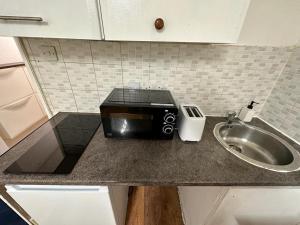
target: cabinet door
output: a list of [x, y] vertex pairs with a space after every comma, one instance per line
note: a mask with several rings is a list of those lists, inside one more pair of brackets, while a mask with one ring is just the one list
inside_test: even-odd
[[85, 224], [90, 225], [124, 225], [122, 224], [117, 224], [109, 193], [109, 188], [106, 186], [98, 187], [100, 186], [67, 186], [61, 185], [57, 186], [53, 185], [5, 185], [8, 193], [38, 224], [45, 225], [81, 225]]
[[220, 203], [220, 202], [228, 190], [228, 188], [224, 187], [195, 187], [181, 186], [183, 187], [178, 187], [178, 189], [183, 217], [186, 225], [205, 225], [207, 220], [209, 216], [213, 214]]
[[33, 91], [30, 84], [25, 72], [23, 67], [12, 67], [14, 68], [2, 69], [0, 71], [0, 108], [4, 105], [8, 104], [25, 97], [31, 94], [33, 94]]
[[[106, 40], [152, 41], [198, 42], [225, 43], [233, 43], [237, 41], [248, 7], [250, 0], [165, 0], [100, 0]], [[157, 18], [162, 18], [164, 22], [164, 27], [160, 30], [156, 30], [154, 23]]]
[[4, 106], [0, 108], [0, 129], [1, 133], [6, 137], [4, 138], [12, 139], [14, 138], [43, 118], [45, 116], [35, 96], [34, 95], [30, 95], [26, 97], [14, 102]]
[[12, 36], [35, 37], [65, 38], [92, 39], [101, 39], [99, 18], [98, 8], [99, 10], [98, 0], [53, 0], [49, 1], [33, 0], [22, 0], [24, 1], [16, 0], [0, 0], [0, 36]]
[[300, 189], [292, 188], [232, 188], [227, 194], [218, 208], [215, 214], [211, 219], [209, 225], [282, 225], [294, 225], [300, 223], [300, 209], [299, 205], [300, 199]]

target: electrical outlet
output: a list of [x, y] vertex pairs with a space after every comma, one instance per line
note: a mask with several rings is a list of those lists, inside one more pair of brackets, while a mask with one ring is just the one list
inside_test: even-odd
[[40, 47], [41, 51], [42, 58], [44, 58], [50, 61], [58, 61], [57, 51], [56, 50], [55, 46], [42, 46]]

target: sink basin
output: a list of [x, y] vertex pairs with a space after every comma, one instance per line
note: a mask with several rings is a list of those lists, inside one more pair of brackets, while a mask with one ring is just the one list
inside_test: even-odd
[[257, 127], [246, 124], [242, 122], [234, 122], [229, 125], [225, 122], [217, 123], [214, 129], [214, 135], [224, 148], [239, 158], [253, 165], [270, 170], [280, 172], [292, 172], [300, 169], [300, 156], [299, 152], [284, 140], [272, 133]]

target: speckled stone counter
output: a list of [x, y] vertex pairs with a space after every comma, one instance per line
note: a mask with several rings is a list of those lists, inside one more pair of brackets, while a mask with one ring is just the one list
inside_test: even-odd
[[[213, 134], [213, 129], [216, 123], [224, 121], [224, 118], [216, 117], [207, 117], [205, 128], [201, 142], [197, 143], [183, 143], [176, 134], [173, 140], [142, 140], [130, 139], [126, 140], [114, 139], [107, 139], [104, 137], [102, 127], [100, 127], [93, 138], [71, 173], [67, 175], [7, 175], [2, 172], [12, 163], [25, 152], [24, 146], [29, 144], [37, 138], [39, 131], [35, 131], [23, 141], [17, 145], [0, 157], [0, 184], [46, 184], [77, 185], [178, 185], [223, 186], [300, 186], [300, 171], [288, 173], [277, 173], [253, 166], [241, 160], [226, 150], [218, 143]], [[283, 136], [258, 119], [254, 119], [252, 124], [270, 131], [282, 137], [290, 143], [300, 152], [300, 147]], [[59, 117], [64, 117], [67, 113], [60, 113], [58, 119], [54, 122], [59, 122]]]

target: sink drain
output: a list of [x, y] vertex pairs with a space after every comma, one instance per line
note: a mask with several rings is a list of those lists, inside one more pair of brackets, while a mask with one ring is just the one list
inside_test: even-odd
[[229, 147], [234, 150], [240, 153], [242, 152], [242, 149], [239, 147], [235, 145], [231, 144], [229, 144]]

